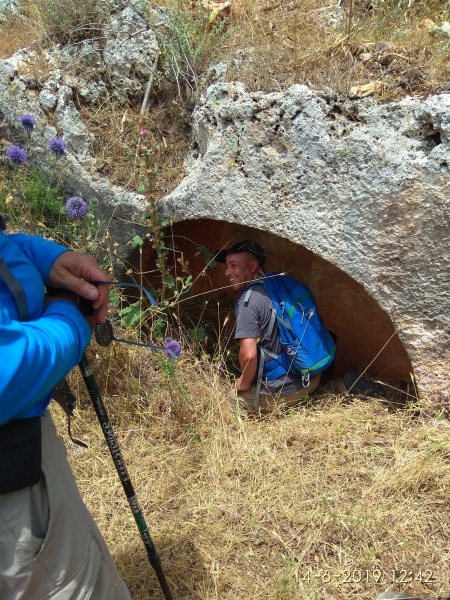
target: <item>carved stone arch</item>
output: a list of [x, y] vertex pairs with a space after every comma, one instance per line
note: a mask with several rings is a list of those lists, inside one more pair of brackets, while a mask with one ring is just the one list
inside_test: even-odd
[[[390, 317], [367, 292], [361, 284], [337, 267], [304, 247], [274, 234], [249, 227], [208, 219], [175, 222], [172, 227], [173, 241], [177, 249], [177, 257], [189, 262], [189, 270], [192, 274], [195, 282], [194, 294], [203, 294], [210, 299], [224, 298], [228, 307], [233, 306], [234, 296], [227, 287], [229, 281], [225, 278], [223, 265], [218, 264], [212, 269], [205, 272], [205, 260], [198, 247], [203, 246], [211, 251], [230, 246], [240, 240], [253, 239], [264, 246], [268, 255], [266, 271], [282, 271], [297, 278], [309, 286], [314, 295], [322, 318], [327, 328], [337, 336], [337, 350], [334, 373], [337, 378], [348, 371], [364, 371], [374, 378], [379, 378], [384, 382], [409, 379], [413, 370], [410, 359], [402, 342], [396, 332]], [[144, 271], [154, 269], [154, 255], [148, 245], [144, 251]], [[181, 261], [177, 262], [178, 271], [181, 276]]]

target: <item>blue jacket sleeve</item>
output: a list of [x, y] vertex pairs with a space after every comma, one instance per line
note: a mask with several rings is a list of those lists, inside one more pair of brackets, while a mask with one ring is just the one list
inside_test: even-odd
[[19, 248], [37, 269], [44, 283], [48, 284], [48, 275], [56, 259], [63, 253], [70, 250], [52, 241], [36, 236], [18, 233], [16, 234], [8, 234], [8, 238]]
[[10, 319], [7, 309], [0, 304], [0, 363], [1, 367], [0, 388], [0, 425], [12, 419], [42, 415], [51, 399], [53, 389], [81, 359], [82, 354], [90, 339], [91, 334], [90, 327], [75, 305], [70, 302], [62, 300], [56, 300], [47, 305], [41, 317], [33, 321], [21, 323]]

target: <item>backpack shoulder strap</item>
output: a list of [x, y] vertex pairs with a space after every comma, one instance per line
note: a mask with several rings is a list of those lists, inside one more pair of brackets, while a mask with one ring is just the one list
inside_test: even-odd
[[21, 321], [27, 321], [29, 317], [28, 303], [26, 297], [25, 291], [22, 285], [14, 276], [0, 255], [0, 276], [4, 281], [6, 285], [9, 289], [15, 300], [17, 307], [20, 322]]
[[263, 285], [263, 281], [255, 280], [255, 281], [249, 284], [240, 294], [237, 299], [235, 303], [234, 311], [236, 318], [238, 314], [238, 307], [242, 299], [244, 304], [244, 305], [248, 304], [251, 294], [255, 285]]
[[[22, 285], [14, 276], [0, 255], [0, 277], [2, 278], [12, 294], [15, 300], [17, 307], [19, 319], [21, 321], [27, 321], [29, 317], [29, 313], [28, 304], [25, 291]], [[6, 231], [6, 222], [8, 218], [0, 214], [0, 231]]]
[[269, 290], [267, 290], [264, 284], [264, 280], [256, 280], [244, 289], [238, 298], [235, 305], [235, 314], [237, 317], [237, 310], [240, 302], [242, 301], [244, 305], [248, 304], [250, 297], [255, 285], [262, 285], [265, 290], [268, 293], [271, 305], [271, 315], [266, 334], [264, 339], [269, 340], [272, 335], [274, 326], [277, 318], [277, 314], [272, 302], [270, 295]]

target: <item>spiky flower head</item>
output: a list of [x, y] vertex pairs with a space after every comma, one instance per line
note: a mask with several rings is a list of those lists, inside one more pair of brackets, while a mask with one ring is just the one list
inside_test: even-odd
[[14, 164], [22, 164], [27, 158], [27, 154], [25, 150], [19, 146], [12, 145], [8, 148], [6, 152], [8, 159]]
[[181, 352], [181, 347], [179, 343], [174, 340], [170, 337], [166, 337], [164, 343], [165, 350], [164, 351], [167, 357], [172, 359], [177, 358], [178, 358]]
[[23, 129], [28, 132], [32, 132], [34, 129], [36, 122], [36, 120], [33, 115], [27, 113], [27, 114], [22, 115], [20, 118], [20, 122]]
[[51, 139], [50, 139], [48, 143], [48, 148], [49, 146], [50, 151], [58, 157], [60, 157], [64, 155], [66, 148], [66, 142], [60, 138], [59, 137], [55, 137]]
[[69, 216], [75, 218], [79, 218], [83, 217], [87, 214], [88, 210], [88, 205], [81, 197], [77, 196], [73, 196], [67, 200], [66, 205], [67, 212]]

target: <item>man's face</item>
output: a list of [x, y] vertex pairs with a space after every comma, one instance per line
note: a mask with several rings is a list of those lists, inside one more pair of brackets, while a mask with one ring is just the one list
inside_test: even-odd
[[259, 266], [258, 262], [254, 256], [245, 252], [228, 254], [226, 258], [226, 269], [225, 274], [228, 278], [232, 286], [234, 291], [240, 291], [251, 282], [255, 274], [259, 270]]

